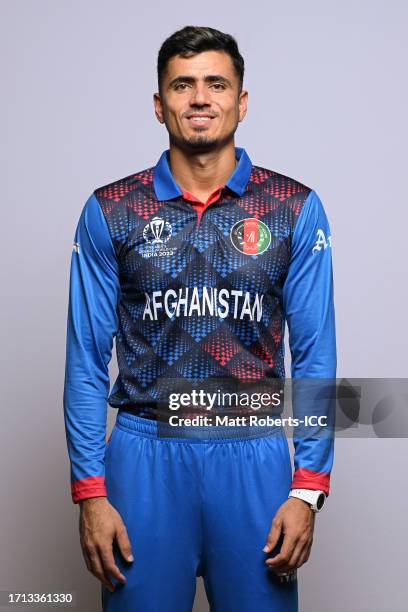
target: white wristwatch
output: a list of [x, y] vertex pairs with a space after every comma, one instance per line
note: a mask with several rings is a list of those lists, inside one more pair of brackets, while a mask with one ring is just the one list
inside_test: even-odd
[[290, 492], [288, 497], [295, 497], [300, 499], [304, 501], [310, 505], [311, 509], [315, 512], [320, 512], [324, 506], [326, 499], [326, 495], [323, 491], [319, 490], [303, 489], [292, 489]]

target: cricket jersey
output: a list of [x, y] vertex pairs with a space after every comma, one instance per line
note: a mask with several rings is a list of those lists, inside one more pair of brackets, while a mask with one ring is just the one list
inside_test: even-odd
[[[153, 417], [166, 380], [200, 381], [212, 378], [246, 380], [285, 379], [284, 352], [285, 320], [288, 324], [292, 379], [335, 379], [336, 370], [335, 322], [330, 228], [322, 202], [315, 191], [295, 179], [253, 164], [244, 148], [235, 147], [236, 167], [224, 185], [219, 185], [204, 204], [177, 184], [171, 172], [169, 150], [163, 151], [156, 165], [96, 189], [86, 201], [77, 225], [71, 259], [64, 394], [64, 414], [71, 473], [71, 493], [74, 504], [85, 498], [106, 495], [104, 461], [106, 446], [107, 405], [143, 417]], [[301, 437], [294, 440], [295, 452], [292, 488], [320, 489], [328, 494], [333, 457], [333, 440]], [[119, 374], [111, 390], [108, 368], [115, 338]], [[306, 403], [294, 401], [293, 412], [304, 415]]]

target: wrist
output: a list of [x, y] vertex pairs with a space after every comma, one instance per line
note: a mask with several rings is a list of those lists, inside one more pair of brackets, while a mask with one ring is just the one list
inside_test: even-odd
[[87, 506], [93, 505], [97, 503], [103, 503], [107, 500], [107, 496], [95, 496], [97, 497], [86, 498], [81, 500], [80, 499], [78, 503], [81, 508]]
[[292, 503], [293, 501], [293, 504], [302, 506], [308, 508], [308, 509], [311, 513], [315, 513], [314, 512], [311, 507], [311, 504], [302, 499], [298, 498], [294, 496], [288, 496], [288, 499], [285, 501]]

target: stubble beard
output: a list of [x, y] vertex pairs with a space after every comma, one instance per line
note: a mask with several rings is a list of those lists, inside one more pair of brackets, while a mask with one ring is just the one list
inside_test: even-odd
[[228, 134], [223, 137], [216, 137], [216, 138], [207, 136], [204, 129], [199, 131], [195, 134], [188, 138], [178, 136], [169, 131], [169, 137], [170, 143], [190, 153], [203, 153], [215, 150], [221, 147], [232, 140], [239, 123], [237, 122], [233, 129]]

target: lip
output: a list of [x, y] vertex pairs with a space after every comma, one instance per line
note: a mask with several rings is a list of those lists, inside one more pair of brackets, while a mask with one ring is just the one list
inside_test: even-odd
[[210, 118], [210, 119], [214, 118], [214, 116], [207, 113], [193, 113], [187, 116], [188, 119], [199, 117]]
[[193, 113], [190, 115], [186, 115], [187, 122], [188, 121], [198, 122], [202, 121], [204, 123], [210, 121], [212, 120], [210, 119], [214, 119], [214, 115], [210, 115], [207, 113]]
[[213, 116], [206, 114], [193, 114], [186, 117], [186, 118], [188, 122], [192, 125], [197, 126], [208, 126], [209, 124], [214, 118]]

